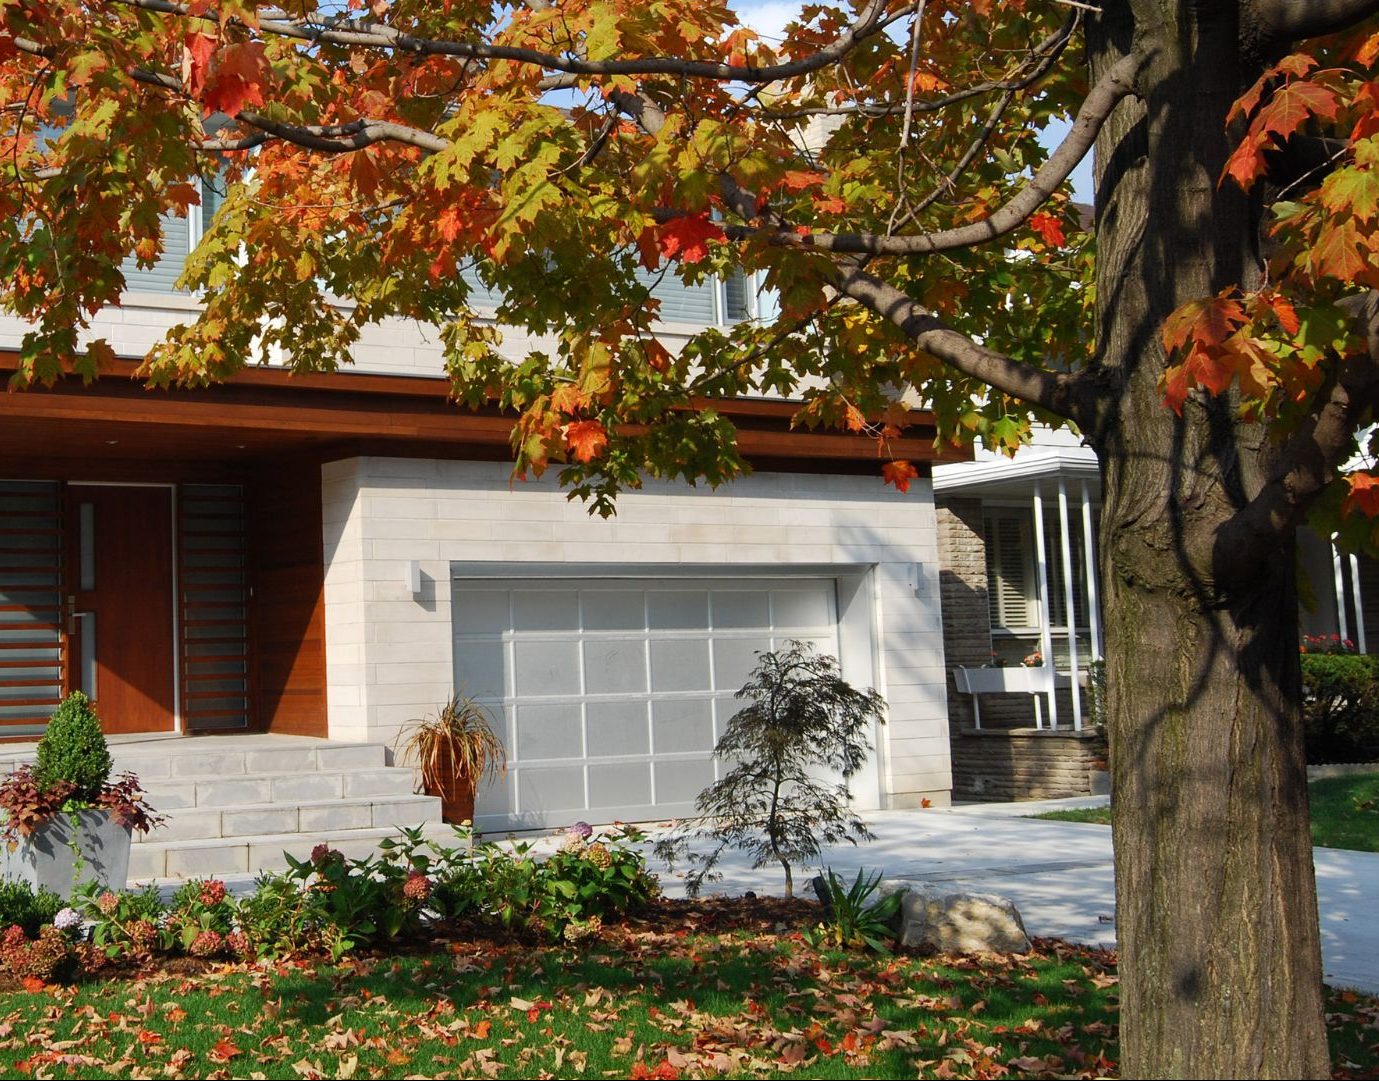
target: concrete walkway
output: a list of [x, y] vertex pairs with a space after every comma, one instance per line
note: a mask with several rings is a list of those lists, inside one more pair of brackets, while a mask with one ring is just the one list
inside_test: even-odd
[[[1105, 798], [973, 806], [917, 811], [870, 812], [865, 816], [877, 840], [857, 848], [845, 845], [827, 851], [822, 862], [850, 879], [861, 868], [884, 870], [886, 877], [947, 884], [1008, 896], [1018, 905], [1029, 933], [1107, 947], [1115, 946], [1115, 901], [1110, 828], [1098, 825], [1034, 820], [1024, 817], [1057, 807], [1105, 805]], [[1373, 918], [1374, 899], [1379, 896], [1379, 854], [1317, 848], [1314, 856], [1318, 885], [1325, 978], [1329, 984], [1379, 994], [1379, 922]], [[743, 859], [732, 853], [722, 861], [723, 880], [705, 886], [705, 892], [778, 894], [783, 891], [783, 874], [777, 867], [753, 871]], [[662, 874], [663, 887], [669, 895], [683, 895], [683, 883], [677, 876]], [[810, 877], [796, 873], [797, 889]]]

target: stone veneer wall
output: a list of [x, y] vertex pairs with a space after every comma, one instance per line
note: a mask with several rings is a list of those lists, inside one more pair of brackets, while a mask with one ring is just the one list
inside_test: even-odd
[[[982, 696], [983, 730], [974, 730], [971, 696], [957, 692], [951, 669], [959, 665], [978, 666], [990, 660], [990, 617], [981, 500], [973, 498], [942, 498], [936, 505], [944, 644], [954, 799], [993, 801], [1067, 797], [1090, 794], [1093, 769], [1104, 768], [1105, 742], [1098, 732], [1033, 731], [1033, 699], [1027, 695]], [[1072, 714], [1068, 694], [1060, 694], [1059, 708], [1064, 724]]]
[[[690, 565], [729, 575], [796, 564], [866, 572], [871, 592], [874, 684], [888, 702], [888, 722], [880, 733], [883, 808], [947, 805], [950, 777], [944, 682], [947, 677], [939, 612], [936, 532], [928, 480], [916, 480], [907, 496], [864, 477], [758, 473], [715, 490], [655, 482], [620, 497], [616, 518], [591, 518], [582, 502], [569, 502], [552, 475], [514, 485], [509, 464], [360, 456], [323, 466], [326, 635], [330, 735], [334, 738], [392, 743], [401, 725], [434, 710], [456, 686], [452, 662], [452, 573], [468, 562], [523, 561], [580, 568]], [[410, 561], [419, 563], [421, 590], [414, 595], [407, 581]]]

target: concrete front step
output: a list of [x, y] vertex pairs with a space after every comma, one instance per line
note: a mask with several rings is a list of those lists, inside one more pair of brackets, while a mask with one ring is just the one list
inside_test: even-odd
[[[388, 747], [381, 743], [350, 743], [323, 740], [295, 741], [247, 734], [233, 737], [177, 737], [121, 742], [114, 736], [109, 745], [115, 772], [134, 771], [143, 783], [169, 778], [235, 776], [383, 768], [388, 765]], [[20, 750], [0, 753], [0, 773], [35, 758], [32, 749], [26, 746]]]
[[[271, 834], [229, 838], [169, 841], [148, 841], [131, 847], [129, 876], [130, 882], [256, 873], [267, 870], [283, 870], [288, 866], [283, 852], [289, 852], [297, 859], [306, 859], [317, 844], [325, 843], [350, 858], [360, 858], [377, 853], [379, 841], [402, 836], [397, 826], [298, 833]], [[423, 826], [425, 837], [459, 846], [453, 830], [437, 822]]]
[[150, 805], [163, 813], [187, 808], [222, 808], [230, 806], [384, 796], [408, 796], [416, 792], [416, 770], [400, 767], [378, 767], [325, 771], [321, 770], [299, 774], [267, 773], [219, 776], [187, 776], [141, 779]]
[[167, 822], [149, 834], [134, 836], [135, 845], [172, 841], [226, 838], [270, 834], [306, 833], [417, 825], [441, 821], [441, 801], [438, 797], [409, 794], [401, 795], [362, 796], [300, 801], [198, 806], [176, 809], [166, 815]]

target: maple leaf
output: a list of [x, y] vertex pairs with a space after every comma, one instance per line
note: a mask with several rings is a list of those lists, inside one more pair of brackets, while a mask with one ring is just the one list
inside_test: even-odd
[[1051, 247], [1058, 247], [1067, 243], [1061, 220], [1054, 215], [1040, 212], [1032, 215], [1028, 221], [1029, 227], [1038, 233], [1047, 245]]
[[207, 76], [217, 42], [216, 38], [196, 31], [185, 34], [183, 41], [182, 81], [188, 93], [194, 98], [199, 100], [204, 92]]
[[918, 471], [912, 463], [906, 460], [893, 460], [883, 464], [882, 471], [884, 482], [893, 485], [898, 491], [903, 493], [908, 492], [911, 480], [918, 476]]
[[578, 462], [588, 462], [599, 456], [608, 444], [607, 430], [599, 420], [584, 420], [574, 422], [565, 427], [564, 434], [566, 444]]
[[1249, 190], [1257, 179], [1264, 173], [1266, 163], [1261, 140], [1251, 133], [1236, 148], [1229, 157], [1218, 185], [1229, 176], [1244, 190]]
[[660, 226], [658, 235], [660, 252], [667, 258], [673, 259], [679, 257], [683, 262], [691, 264], [702, 261], [708, 254], [708, 244], [709, 240], [720, 241], [726, 238], [722, 229], [712, 222], [707, 213], [682, 215]]
[[781, 178], [781, 186], [785, 189], [791, 191], [799, 191], [822, 184], [826, 178], [820, 173], [815, 171], [789, 170]]
[[1300, 330], [1300, 321], [1291, 300], [1280, 294], [1270, 294], [1268, 301], [1281, 328], [1290, 335], [1297, 335]]
[[230, 116], [236, 116], [247, 107], [264, 105], [263, 86], [270, 73], [264, 45], [258, 41], [250, 41], [229, 46], [218, 53], [201, 99], [207, 114], [222, 112]]
[[841, 197], [835, 196], [817, 197], [813, 200], [814, 208], [821, 213], [843, 214], [847, 208], [845, 201]]
[[1361, 515], [1371, 518], [1379, 516], [1379, 477], [1362, 472], [1348, 474], [1345, 479], [1349, 489], [1343, 503], [1342, 513], [1347, 516], [1358, 511]]
[[1230, 295], [1229, 289], [1215, 296], [1197, 299], [1182, 305], [1166, 319], [1161, 334], [1165, 349], [1171, 351], [1184, 348], [1193, 343], [1216, 345], [1223, 341], [1246, 322], [1246, 314], [1240, 302]]
[[847, 430], [855, 432], [862, 431], [866, 425], [865, 415], [855, 405], [847, 404], [844, 413], [844, 423]]
[[210, 1059], [217, 1062], [225, 1063], [244, 1053], [227, 1038], [222, 1037], [207, 1054]]
[[673, 359], [668, 350], [657, 339], [650, 339], [644, 343], [644, 351], [648, 365], [658, 372], [665, 373], [671, 368]]
[[1291, 83], [1279, 90], [1260, 112], [1252, 128], [1263, 134], [1276, 134], [1285, 138], [1297, 131], [1313, 115], [1329, 120], [1335, 119], [1341, 105], [1334, 91], [1312, 82], [1300, 81]]

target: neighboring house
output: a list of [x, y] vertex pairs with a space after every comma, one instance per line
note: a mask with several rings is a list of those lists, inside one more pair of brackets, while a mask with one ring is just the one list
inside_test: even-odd
[[[391, 745], [404, 722], [435, 710], [457, 688], [478, 697], [496, 716], [510, 756], [508, 776], [479, 792], [478, 825], [495, 830], [683, 815], [716, 772], [710, 753], [757, 652], [802, 638], [840, 655], [845, 677], [883, 692], [890, 717], [855, 788], [861, 807], [908, 807], [949, 801], [950, 769], [936, 522], [927, 463], [935, 459], [932, 428], [921, 422], [892, 448], [922, 467], [908, 495], [886, 489], [877, 473], [874, 442], [853, 434], [791, 431], [791, 404], [761, 399], [727, 404], [756, 473], [718, 491], [661, 483], [622, 496], [613, 520], [592, 518], [551, 480], [511, 481], [508, 417], [454, 407], [429, 328], [399, 322], [367, 331], [351, 372], [305, 376], [256, 367], [206, 390], [148, 391], [132, 377], [135, 359], [198, 302], [172, 290], [182, 251], [196, 241], [195, 217], [155, 270], [131, 271], [125, 303], [95, 321], [129, 366], [86, 388], [71, 382], [0, 397], [0, 601], [0, 719], [5, 737], [34, 736], [62, 694], [87, 688], [111, 731], [138, 733], [282, 733]], [[754, 297], [743, 281], [687, 287], [668, 277], [661, 290], [667, 342], [751, 314]], [[207, 856], [155, 865], [167, 874], [234, 870]], [[13, 367], [22, 324], [0, 319], [0, 366]], [[258, 759], [218, 759], [204, 769], [255, 773]], [[259, 806], [252, 794], [196, 797]]]
[[[1106, 744], [1097, 722], [1094, 691], [1104, 650], [1096, 565], [1101, 482], [1095, 455], [1074, 432], [1041, 430], [1014, 458], [979, 451], [975, 461], [935, 467], [933, 483], [939, 533], [945, 654], [950, 671], [948, 684], [954, 799], [1026, 799], [1088, 794], [1105, 762]], [[1379, 649], [1379, 561], [1344, 553], [1309, 529], [1299, 531], [1300, 629], [1303, 634], [1334, 635], [1350, 640], [1359, 652]], [[1055, 664], [1028, 668], [1022, 662], [1051, 656]], [[1019, 690], [968, 691], [1003, 686]]]
[[1061, 797], [1091, 792], [1094, 772], [1104, 769], [1105, 742], [1094, 715], [1095, 703], [1085, 686], [1103, 651], [1095, 563], [1100, 490], [1096, 456], [1068, 432], [1039, 431], [1034, 444], [1010, 458], [982, 452], [974, 462], [939, 466], [933, 471], [940, 551], [945, 653], [950, 669], [948, 685], [954, 798], [982, 800]]

